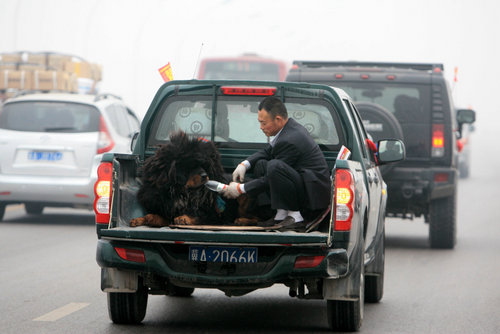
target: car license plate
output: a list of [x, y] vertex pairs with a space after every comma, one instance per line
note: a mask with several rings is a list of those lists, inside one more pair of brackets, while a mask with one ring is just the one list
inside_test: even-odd
[[42, 161], [57, 161], [62, 160], [63, 154], [60, 152], [39, 151], [30, 151], [28, 154], [28, 158], [29, 160]]
[[257, 248], [221, 247], [212, 247], [194, 246], [190, 246], [189, 251], [189, 261], [212, 262], [244, 263], [256, 263], [258, 255], [257, 252]]

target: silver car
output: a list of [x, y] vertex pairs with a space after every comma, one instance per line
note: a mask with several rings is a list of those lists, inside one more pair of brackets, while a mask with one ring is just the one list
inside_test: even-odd
[[96, 177], [96, 170], [104, 152], [120, 152], [129, 153], [131, 137], [139, 129], [140, 121], [136, 114], [124, 104], [120, 98], [109, 94], [100, 95], [62, 94], [44, 93], [19, 96], [6, 101], [0, 111], [0, 220], [2, 220], [7, 205], [24, 203], [27, 214], [41, 214], [44, 207], [62, 207], [91, 208], [94, 200], [93, 187]]

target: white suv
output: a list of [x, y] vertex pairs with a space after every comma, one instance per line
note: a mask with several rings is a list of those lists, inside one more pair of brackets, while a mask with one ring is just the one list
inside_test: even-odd
[[0, 109], [0, 221], [5, 214], [5, 207], [9, 204], [24, 203], [27, 214], [41, 214], [44, 207], [76, 207], [91, 208], [93, 203], [93, 187], [96, 177], [96, 170], [104, 152], [117, 152], [130, 153], [130, 142], [133, 135], [140, 128], [140, 120], [132, 110], [128, 108], [120, 98], [109, 94], [96, 95], [40, 93], [24, 95], [7, 100]]

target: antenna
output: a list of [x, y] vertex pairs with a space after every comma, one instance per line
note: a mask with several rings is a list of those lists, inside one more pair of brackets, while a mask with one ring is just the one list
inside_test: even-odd
[[193, 79], [195, 79], [196, 70], [197, 70], [201, 54], [203, 46], [204, 45], [202, 41], [200, 48], [198, 57], [196, 63], [195, 68], [193, 74]]

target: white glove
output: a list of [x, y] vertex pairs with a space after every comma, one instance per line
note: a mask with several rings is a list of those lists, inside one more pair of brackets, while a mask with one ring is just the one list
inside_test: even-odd
[[240, 163], [233, 172], [232, 177], [234, 182], [242, 182], [244, 181], [244, 177], [247, 169], [245, 165], [242, 163]]
[[235, 182], [231, 182], [228, 186], [220, 192], [223, 196], [230, 199], [234, 199], [238, 197], [243, 193], [242, 186], [240, 183]]

